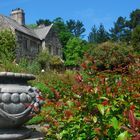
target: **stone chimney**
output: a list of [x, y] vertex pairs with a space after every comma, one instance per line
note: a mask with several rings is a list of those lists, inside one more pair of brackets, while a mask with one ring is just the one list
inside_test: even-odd
[[18, 8], [13, 10], [12, 9], [11, 15], [10, 15], [12, 19], [13, 19], [19, 23], [21, 25], [25, 25], [25, 14], [23, 9]]

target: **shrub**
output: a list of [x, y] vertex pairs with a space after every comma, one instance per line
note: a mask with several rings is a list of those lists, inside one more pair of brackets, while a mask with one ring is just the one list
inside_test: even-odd
[[[44, 121], [43, 130], [46, 134], [46, 139], [71, 139], [78, 140], [76, 139], [85, 140], [89, 140], [93, 139], [102, 140], [115, 140], [135, 139], [139, 139], [140, 131], [140, 122], [139, 118], [140, 114], [139, 109], [140, 109], [139, 102], [140, 96], [139, 92], [140, 82], [140, 72], [139, 65], [140, 59], [137, 57], [137, 63], [131, 64], [129, 67], [131, 72], [126, 75], [122, 73], [118, 74], [101, 72], [97, 73], [91, 73], [93, 67], [95, 68], [93, 64], [91, 67], [84, 65], [81, 65], [85, 68], [78, 72], [63, 74], [55, 75], [51, 75], [47, 76], [42, 74], [41, 81], [42, 82], [44, 82], [43, 87], [42, 84], [38, 85], [42, 91], [46, 93], [47, 96], [50, 92], [54, 95], [46, 99], [42, 111], [40, 115], [44, 117]], [[91, 57], [88, 57], [85, 64], [92, 64], [92, 61]], [[43, 81], [42, 80], [43, 76]]]
[[139, 25], [137, 26], [136, 27], [133, 31], [132, 34], [132, 36], [131, 40], [135, 51], [140, 53], [140, 25]]
[[0, 33], [0, 60], [2, 64], [2, 61], [6, 59], [6, 60], [13, 61], [15, 58], [16, 54], [15, 53], [17, 45], [16, 47], [16, 41], [15, 36], [12, 32], [11, 30], [1, 30]]
[[39, 74], [41, 70], [39, 63], [35, 61], [28, 63], [27, 71], [34, 74]]
[[50, 64], [53, 65], [62, 65], [63, 64], [63, 60], [58, 56], [52, 56], [50, 59]]
[[44, 69], [48, 68], [51, 56], [50, 55], [47, 50], [44, 50], [40, 52], [37, 58], [37, 60], [40, 65], [42, 69]]
[[127, 46], [124, 44], [117, 44], [109, 42], [104, 42], [106, 43], [101, 44], [89, 51], [90, 56], [92, 56], [94, 60], [93, 60], [96, 65], [97, 69], [100, 70], [108, 70], [106, 69], [113, 70], [115, 68], [117, 68], [121, 66], [125, 67], [126, 66], [131, 62], [133, 61], [130, 57], [130, 55], [133, 51], [132, 47]]

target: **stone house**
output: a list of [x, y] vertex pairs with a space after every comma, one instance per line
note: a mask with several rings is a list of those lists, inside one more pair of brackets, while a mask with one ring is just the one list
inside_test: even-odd
[[45, 49], [49, 49], [48, 50], [51, 55], [56, 55], [62, 57], [62, 46], [53, 28], [53, 25], [47, 26], [41, 26], [35, 29], [32, 29], [26, 26], [25, 23], [25, 14], [23, 10], [19, 8], [16, 9], [11, 11], [11, 13], [10, 17], [4, 16], [5, 15], [0, 15], [0, 30], [3, 29], [9, 29], [13, 32], [15, 33], [18, 46], [19, 46], [17, 50], [17, 60], [22, 57], [24, 57], [32, 59], [41, 51]]

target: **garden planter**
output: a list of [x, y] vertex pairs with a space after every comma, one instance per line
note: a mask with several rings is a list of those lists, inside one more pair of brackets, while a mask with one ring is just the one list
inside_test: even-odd
[[26, 137], [30, 134], [28, 130], [23, 128], [20, 129], [21, 126], [35, 115], [35, 114], [39, 112], [42, 102], [41, 93], [35, 88], [27, 85], [28, 80], [34, 80], [35, 78], [35, 76], [31, 74], [16, 73], [8, 72], [1, 72], [0, 75], [0, 140], [9, 140], [22, 139]]

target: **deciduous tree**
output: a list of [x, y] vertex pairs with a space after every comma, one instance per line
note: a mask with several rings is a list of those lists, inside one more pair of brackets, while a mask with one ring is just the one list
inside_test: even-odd
[[84, 41], [83, 41], [79, 38], [74, 38], [76, 37], [72, 38], [68, 41], [64, 52], [65, 54], [66, 62], [65, 60], [65, 65], [78, 65], [81, 59], [82, 58], [83, 58], [84, 53], [86, 49], [86, 45]]

